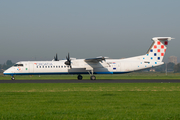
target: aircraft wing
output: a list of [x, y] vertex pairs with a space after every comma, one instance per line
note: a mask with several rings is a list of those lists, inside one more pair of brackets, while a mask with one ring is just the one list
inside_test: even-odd
[[108, 58], [109, 57], [104, 57], [100, 56], [95, 58], [90, 58], [83, 60], [86, 62], [92, 62], [97, 63], [102, 61]]
[[83, 61], [75, 60], [72, 62], [72, 68], [85, 68], [87, 70], [95, 68], [102, 68], [107, 66], [109, 65], [105, 62], [101, 62], [104, 61], [109, 57], [104, 57], [100, 56], [100, 57], [93, 58], [83, 59]]

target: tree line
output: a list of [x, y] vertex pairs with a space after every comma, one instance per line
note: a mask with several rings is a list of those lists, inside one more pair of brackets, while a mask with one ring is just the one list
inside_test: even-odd
[[3, 73], [4, 71], [5, 70], [14, 65], [14, 64], [11, 60], [7, 60], [4, 64], [0, 64], [0, 73]]
[[[166, 72], [166, 68], [168, 72], [176, 72], [174, 73], [180, 72], [180, 63], [179, 63], [175, 65], [174, 63], [170, 62], [169, 63], [161, 65], [161, 66], [154, 67], [155, 71], [158, 72]], [[11, 61], [11, 60], [7, 60], [4, 64], [0, 64], [0, 73], [4, 73], [2, 72], [15, 64]], [[151, 71], [149, 70], [153, 68], [151, 68], [150, 68], [146, 70]]]
[[167, 72], [172, 72], [176, 73], [180, 72], [180, 63], [176, 64], [175, 64], [171, 62], [168, 63], [161, 66], [159, 66], [163, 68], [161, 70], [165, 72], [167, 69]]
[[[150, 71], [151, 69], [155, 69], [155, 72], [167, 72], [165, 71], [169, 72], [173, 72], [176, 73], [180, 72], [180, 63], [176, 64], [175, 64], [171, 62], [167, 63], [166, 63], [162, 65], [155, 67], [146, 69], [146, 71]], [[143, 70], [142, 69], [142, 71], [143, 71]]]

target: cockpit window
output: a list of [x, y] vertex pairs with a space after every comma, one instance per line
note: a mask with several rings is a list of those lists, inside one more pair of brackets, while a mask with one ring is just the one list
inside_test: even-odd
[[15, 66], [21, 66], [22, 68], [23, 64], [16, 64], [13, 66], [17, 67]]

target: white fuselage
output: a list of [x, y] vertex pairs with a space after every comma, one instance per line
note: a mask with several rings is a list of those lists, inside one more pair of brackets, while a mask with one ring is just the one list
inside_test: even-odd
[[67, 60], [53, 61], [23, 61], [16, 63], [16, 65], [11, 67], [4, 72], [5, 75], [36, 75], [55, 74], [89, 74], [89, 72], [92, 72], [92, 69], [94, 74], [118, 74], [131, 72], [137, 70], [139, 70], [152, 67], [155, 66], [161, 65], [164, 63], [162, 62], [158, 62], [158, 63], [152, 60], [144, 60], [143, 57], [144, 55], [140, 56], [134, 57], [131, 58], [121, 59], [106, 59], [105, 61], [99, 62], [85, 62], [84, 59], [76, 59], [71, 61], [72, 67], [71, 69], [70, 66], [64, 64], [64, 62]]

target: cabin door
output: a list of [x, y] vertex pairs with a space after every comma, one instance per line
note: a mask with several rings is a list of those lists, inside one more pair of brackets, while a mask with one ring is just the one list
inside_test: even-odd
[[34, 64], [33, 63], [29, 63], [29, 73], [34, 73]]
[[120, 63], [117, 63], [117, 67], [116, 70], [119, 71], [120, 71], [120, 67], [121, 67]]

